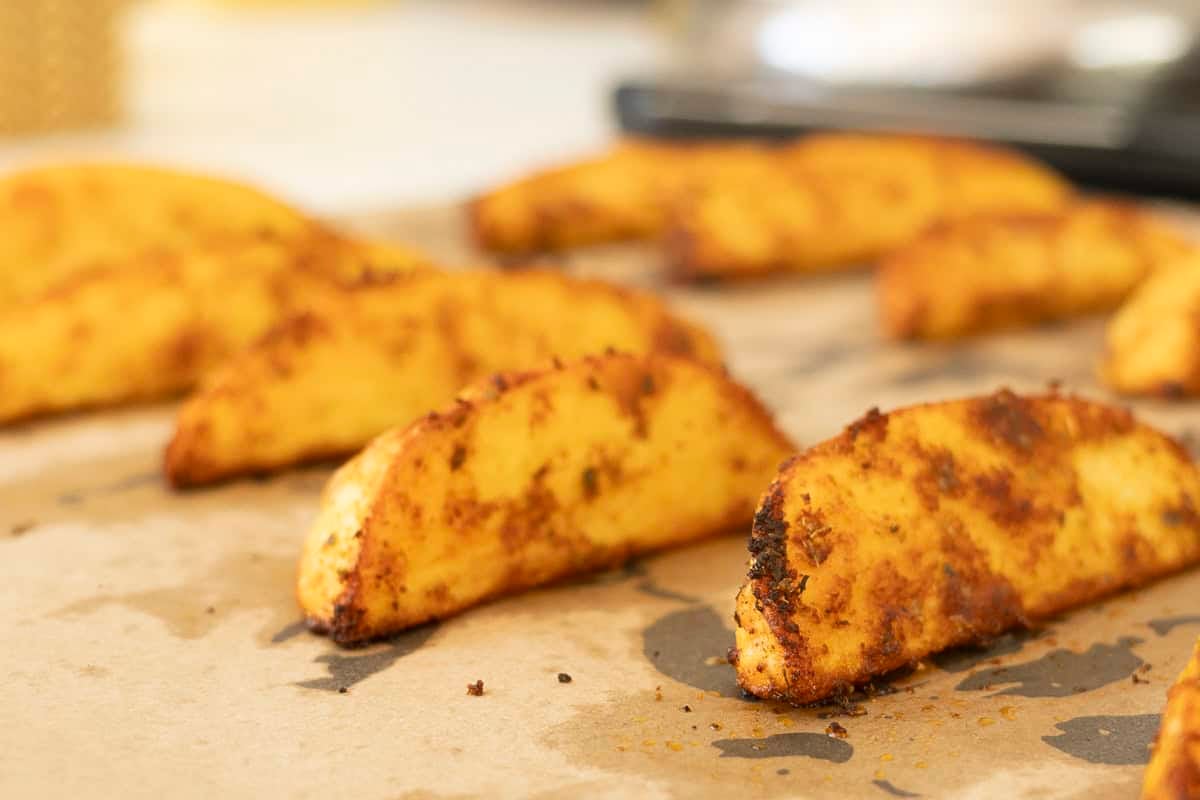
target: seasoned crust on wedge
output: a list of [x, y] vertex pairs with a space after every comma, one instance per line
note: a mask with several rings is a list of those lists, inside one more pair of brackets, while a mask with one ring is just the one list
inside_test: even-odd
[[1192, 800], [1200, 796], [1200, 640], [1195, 645], [1190, 662], [1168, 694], [1168, 702], [1150, 763], [1146, 770], [1141, 796], [1143, 800]]
[[1173, 398], [1200, 394], [1200, 256], [1193, 256], [1172, 267], [1157, 273], [1142, 284], [1109, 321], [1106, 331], [1106, 348], [1100, 371], [1101, 377], [1112, 388], [1122, 393], [1136, 395], [1156, 395]]
[[120, 266], [99, 267], [67, 277], [61, 283], [0, 313], [0, 423], [51, 413], [169, 397], [193, 387], [208, 371], [290, 314], [323, 305], [346, 287], [379, 280], [381, 275], [423, 268], [420, 257], [406, 250], [375, 244], [360, 244], [331, 237], [312, 238], [304, 248], [278, 242], [231, 241], [185, 253], [140, 256]]
[[1135, 421], [1127, 411], [1057, 394], [1021, 397], [1003, 390], [991, 396], [917, 406], [884, 415], [874, 411], [835, 438], [804, 452], [783, 469], [758, 507], [751, 539], [752, 566], [737, 599], [737, 645], [734, 657], [741, 686], [756, 695], [802, 703], [820, 699], [948, 647], [976, 641], [1200, 562], [1200, 478], [1186, 453], [1175, 441]]
[[719, 363], [719, 347], [707, 332], [671, 314], [657, 297], [599, 282], [568, 278], [555, 270], [478, 271], [415, 276], [346, 293], [339, 305], [287, 321], [231, 361], [183, 406], [165, 461], [167, 475], [176, 486], [197, 485], [237, 475], [269, 471], [308, 460], [353, 452], [379, 433], [440, 405], [466, 384], [492, 372], [537, 363], [553, 356], [571, 358], [612, 348], [637, 352], [663, 352]]
[[865, 265], [906, 242], [934, 223], [986, 213], [1041, 212], [1061, 207], [1072, 196], [1070, 186], [1049, 169], [1015, 153], [997, 147], [929, 137], [864, 134], [828, 134], [803, 138], [780, 156], [778, 169], [750, 180], [712, 181], [678, 199], [666, 230], [668, 261], [673, 275], [680, 280], [729, 279], [783, 272], [815, 272]]
[[990, 215], [939, 225], [882, 259], [876, 287], [883, 331], [894, 338], [949, 338], [987, 330], [1086, 314], [1115, 307], [1146, 278], [1196, 251], [1196, 245], [1144, 210], [1125, 202], [1092, 199], [1061, 210], [1037, 214]]
[[588, 159], [536, 173], [483, 194], [471, 201], [468, 207], [470, 227], [479, 246], [495, 252], [517, 254], [564, 249], [603, 242], [656, 237], [662, 230], [674, 198], [691, 185], [749, 171], [753, 174], [770, 170], [774, 148], [747, 143], [667, 142], [634, 139], [621, 142], [608, 151]]
[[230, 181], [162, 168], [124, 164], [87, 163], [37, 167], [0, 178], [0, 306], [35, 295], [79, 272], [101, 267], [118, 265], [138, 256], [188, 252], [198, 247], [236, 240], [279, 242], [319, 235], [323, 227], [285, 204], [257, 190]]
[[589, 570], [615, 565], [636, 554], [716, 534], [749, 520], [756, 494], [791, 447], [753, 395], [729, 379], [721, 369], [675, 357], [608, 354], [523, 373], [498, 375], [469, 389], [447, 408], [380, 437], [332, 478], [301, 559], [298, 596], [310, 623], [347, 645], [457, 613], [484, 600]]

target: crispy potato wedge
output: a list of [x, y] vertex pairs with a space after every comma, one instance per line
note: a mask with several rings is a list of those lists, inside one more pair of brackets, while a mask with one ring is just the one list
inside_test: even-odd
[[946, 339], [983, 331], [1081, 315], [1114, 308], [1148, 276], [1196, 251], [1196, 245], [1151, 215], [1130, 204], [1111, 201], [1086, 201], [1058, 211], [1035, 214], [984, 216], [938, 226], [882, 259], [876, 285], [883, 330], [893, 338]]
[[657, 298], [594, 281], [573, 280], [551, 270], [503, 272], [482, 270], [411, 277], [353, 292], [336, 308], [291, 319], [234, 359], [183, 407], [165, 461], [167, 475], [176, 486], [196, 485], [242, 474], [264, 472], [305, 461], [353, 452], [380, 433], [443, 404], [468, 383], [493, 372], [523, 367], [555, 356], [571, 358], [612, 348], [639, 353], [653, 351], [686, 355], [716, 364], [721, 356], [709, 334], [672, 316]]
[[559, 250], [603, 242], [656, 237], [662, 230], [675, 196], [694, 183], [748, 173], [756, 174], [773, 169], [773, 149], [760, 145], [740, 143], [672, 144], [630, 139], [593, 158], [539, 173], [481, 195], [468, 206], [471, 226], [479, 246], [495, 252], [515, 254]]
[[1100, 369], [1102, 379], [1115, 390], [1130, 395], [1192, 396], [1200, 394], [1200, 256], [1193, 256], [1151, 277], [1139, 287], [1108, 323], [1106, 334], [1106, 351]]
[[298, 599], [310, 623], [343, 644], [354, 644], [457, 613], [487, 599], [587, 571], [614, 566], [635, 555], [719, 533], [750, 519], [757, 493], [792, 447], [753, 395], [715, 367], [674, 356], [609, 354], [537, 371], [496, 377], [466, 392], [444, 410], [382, 435], [331, 479], [299, 564]]
[[224, 180], [155, 167], [98, 163], [40, 167], [12, 174], [0, 180], [0, 305], [42, 293], [76, 272], [117, 265], [139, 255], [185, 252], [209, 243], [233, 239], [271, 239], [288, 241], [309, 236], [320, 227], [296, 210], [255, 189]]
[[1002, 148], [926, 137], [861, 134], [826, 134], [804, 138], [780, 156], [780, 168], [750, 180], [729, 179], [711, 182], [678, 198], [666, 231], [669, 268], [675, 277], [683, 280], [740, 278], [773, 273], [825, 271], [863, 265], [905, 243], [935, 223], [987, 213], [1042, 212], [1061, 208], [1073, 194], [1068, 184], [1048, 168]]
[[348, 287], [384, 274], [420, 268], [421, 258], [405, 250], [325, 238], [301, 252], [284, 242], [227, 242], [186, 254], [142, 255], [119, 267], [100, 267], [66, 278], [64, 283], [0, 312], [0, 423], [49, 413], [165, 397], [190, 389], [206, 372], [292, 313], [319, 306]]
[[801, 454], [787, 464], [763, 497], [752, 528], [750, 576], [737, 597], [735, 665], [741, 687], [755, 695], [801, 703], [820, 700], [945, 648], [975, 642], [1200, 562], [1200, 475], [1181, 445], [1137, 421], [1126, 411], [1059, 394], [1023, 397], [1004, 390], [990, 396], [916, 406], [884, 415], [874, 411], [848, 427], [844, 433]]
[[1158, 737], [1150, 763], [1146, 770], [1141, 797], [1145, 800], [1193, 800], [1200, 797], [1200, 641], [1197, 641], [1191, 660], [1171, 690]]

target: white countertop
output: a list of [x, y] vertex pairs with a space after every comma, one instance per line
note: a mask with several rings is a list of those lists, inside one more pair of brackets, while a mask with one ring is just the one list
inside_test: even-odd
[[364, 7], [234, 10], [191, 4], [153, 4], [136, 7], [123, 26], [129, 63], [126, 91], [127, 119], [115, 129], [0, 141], [0, 171], [34, 161], [77, 156], [149, 159], [243, 177], [278, 192], [315, 212], [343, 214], [454, 198], [525, 169], [601, 145], [612, 133], [608, 92], [617, 78], [649, 68], [665, 59], [670, 43], [641, 6], [624, 4], [408, 0]]

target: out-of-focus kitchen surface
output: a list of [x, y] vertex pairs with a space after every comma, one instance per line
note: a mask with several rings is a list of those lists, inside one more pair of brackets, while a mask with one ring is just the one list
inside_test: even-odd
[[[622, 114], [626, 126], [644, 132], [672, 132], [696, 116], [731, 127], [782, 118], [789, 132], [796, 105], [817, 105], [818, 123], [860, 125], [882, 124], [1012, 141], [1057, 141], [1114, 147], [1149, 135], [1153, 149], [1196, 138], [1185, 129], [1138, 131], [1134, 115], [1148, 97], [1186, 99], [1200, 83], [1181, 81], [1170, 65], [1193, 46], [1200, 7], [1190, 0], [997, 0], [970, 4], [945, 0], [825, 2], [821, 0], [659, 0], [655, 2], [449, 0], [114, 0], [78, 5], [62, 0], [13, 0], [0, 15], [10, 98], [33, 35], [20, 28], [43, 32], [41, 62], [55, 93], [84, 113], [104, 117], [107, 92], [117, 92], [118, 122], [83, 132], [0, 137], [0, 171], [37, 160], [100, 156], [145, 159], [242, 176], [320, 212], [338, 214], [454, 199], [544, 164], [598, 148], [616, 132], [610, 93], [622, 79], [682, 78], [709, 91], [730, 80], [734, 90], [696, 101], [680, 125], [630, 103]], [[912, 99], [874, 95], [825, 99], [830, 86], [1000, 92], [1000, 104], [944, 108], [931, 101], [934, 117], [909, 119]], [[95, 8], [125, 5], [108, 47]], [[1044, 113], [1008, 112], [1009, 95], [1047, 103]], [[1170, 161], [1156, 170], [1169, 175], [1177, 171]]]
[[658, 66], [670, 47], [654, 12], [637, 3], [484, 2], [480, 0], [403, 0], [399, 2], [307, 3], [133, 3], [118, 30], [125, 52], [123, 121], [114, 127], [70, 133], [0, 138], [0, 172], [33, 161], [73, 156], [120, 156], [215, 171], [257, 182], [315, 211], [340, 214], [402, 204], [455, 198], [544, 161], [570, 156], [605, 143], [614, 129], [606, 96], [617, 77]]

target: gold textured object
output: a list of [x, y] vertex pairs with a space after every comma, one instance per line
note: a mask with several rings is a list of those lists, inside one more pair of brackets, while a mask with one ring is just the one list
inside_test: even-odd
[[0, 3], [0, 135], [44, 131], [101, 124], [115, 120], [119, 112], [120, 59], [117, 32], [118, 16], [128, 0], [5, 0]]

